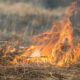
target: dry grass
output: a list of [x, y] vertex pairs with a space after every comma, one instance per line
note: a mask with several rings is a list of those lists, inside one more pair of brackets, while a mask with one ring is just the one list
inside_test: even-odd
[[57, 8], [53, 10], [49, 9], [45, 9], [44, 7], [36, 6], [35, 6], [30, 3], [26, 3], [20, 2], [11, 4], [9, 3], [0, 2], [0, 20], [1, 18], [0, 23], [0, 40], [8, 38], [15, 36], [17, 36], [29, 42], [30, 41], [33, 34], [35, 34], [46, 31], [46, 30], [50, 29], [54, 21], [55, 21], [63, 17], [66, 13], [64, 10], [66, 9], [64, 8]]
[[[0, 2], [0, 37], [1, 35], [0, 40], [4, 37], [5, 38], [11, 37], [15, 36], [13, 35], [18, 36], [25, 40], [26, 39], [29, 43], [29, 40], [31, 40], [32, 35], [43, 32], [51, 28], [52, 25], [55, 21], [60, 19], [63, 18], [63, 17], [66, 13], [66, 7], [60, 7], [53, 9], [47, 9], [43, 7], [39, 6], [34, 6], [33, 4], [29, 3], [20, 2], [11, 4], [12, 3], [8, 3]], [[10, 31], [9, 29], [10, 27]]]
[[80, 80], [80, 70], [79, 72], [80, 68], [80, 64], [75, 64], [77, 65], [72, 65], [72, 66], [68, 68], [62, 67], [64, 68], [56, 68], [50, 65], [51, 66], [48, 66], [42, 67], [38, 65], [39, 66], [33, 66], [35, 65], [29, 66], [25, 65], [27, 66], [23, 65], [25, 66], [16, 66], [8, 67], [4, 66], [0, 67], [0, 80]]
[[[35, 34], [39, 34], [37, 33], [43, 32], [51, 28], [52, 24], [57, 20], [61, 19], [66, 13], [66, 8], [64, 8], [60, 7], [52, 10], [53, 9], [47, 9], [43, 7], [37, 6], [35, 6], [30, 3], [29, 4], [27, 3], [20, 2], [12, 4], [8, 3], [0, 2], [0, 40], [4, 41], [2, 40], [12, 41], [12, 38], [19, 39], [17, 40], [23, 41], [24, 44], [28, 44], [32, 42], [32, 36]], [[0, 80], [80, 80], [80, 63], [78, 64], [72, 65], [71, 67], [67, 68], [56, 68], [50, 65], [49, 67], [45, 66], [47, 67], [40, 67], [43, 65], [39, 65], [35, 66], [33, 65], [27, 66], [29, 65], [24, 65], [20, 66], [22, 65], [16, 66], [16, 65], [11, 67], [9, 66], [0, 66]], [[74, 27], [74, 31], [75, 39], [74, 37], [75, 44], [79, 42], [80, 40], [80, 23], [78, 26]], [[7, 60], [4, 59], [5, 62], [5, 64]], [[11, 28], [10, 30], [8, 29]], [[1, 55], [1, 51], [0, 53]]]

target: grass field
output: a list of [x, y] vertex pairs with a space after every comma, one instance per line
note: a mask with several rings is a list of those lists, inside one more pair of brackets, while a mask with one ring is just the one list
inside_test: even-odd
[[[6, 44], [5, 43], [13, 45], [13, 47], [17, 47], [18, 48], [19, 44], [18, 47], [15, 43], [15, 40], [19, 40], [20, 44], [20, 46], [22, 45], [26, 46], [25, 45], [29, 46], [28, 45], [32, 44], [32, 37], [33, 35], [41, 33], [46, 31], [50, 29], [51, 29], [52, 25], [57, 21], [63, 19], [66, 14], [67, 14], [66, 9], [66, 7], [70, 5], [72, 1], [76, 1], [74, 0], [66, 0], [68, 1], [61, 0], [61, 2], [60, 2], [57, 0], [41, 0], [39, 3], [39, 0], [13, 0], [15, 1], [11, 0], [4, 1], [6, 0], [0, 0], [0, 46], [3, 46], [4, 49], [6, 47], [2, 45]], [[2, 66], [0, 63], [0, 80], [80, 80], [80, 62], [76, 64], [74, 64], [67, 68], [68, 67], [58, 68], [54, 67], [51, 65], [42, 67], [42, 65], [37, 65], [33, 64], [29, 65], [23, 65], [23, 64], [11, 66], [6, 66], [5, 61], [6, 63], [6, 59], [1, 59], [1, 58], [2, 52], [0, 52], [0, 62], [1, 64], [1, 60], [5, 63]], [[74, 40], [73, 41], [75, 45], [78, 43], [80, 43], [80, 9], [79, 10], [77, 16], [74, 16], [74, 15], [71, 17], [70, 18], [71, 21], [73, 26], [73, 36]], [[80, 4], [79, 3], [77, 7], [80, 8], [80, 7]], [[48, 3], [49, 1], [49, 5]]]

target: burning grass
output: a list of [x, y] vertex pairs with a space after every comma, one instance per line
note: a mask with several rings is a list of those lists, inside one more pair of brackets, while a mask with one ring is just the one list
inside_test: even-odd
[[[80, 44], [78, 40], [76, 43], [77, 44], [74, 44], [75, 36], [75, 32], [73, 35], [74, 29], [79, 31], [79, 24], [78, 27], [76, 29], [74, 28], [70, 19], [72, 16], [76, 16], [77, 14], [78, 9], [76, 6], [77, 3], [73, 1], [72, 5], [65, 8], [63, 9], [66, 9], [66, 15], [65, 15], [61, 14], [57, 15], [61, 17], [61, 16], [62, 15], [62, 18], [59, 19], [61, 20], [56, 20], [51, 29], [46, 30], [46, 33], [45, 31], [42, 33], [39, 32], [40, 34], [30, 36], [33, 38], [28, 38], [26, 38], [30, 40], [31, 39], [32, 43], [31, 44], [27, 46], [21, 45], [23, 39], [21, 39], [21, 37], [25, 35], [26, 36], [25, 31], [24, 34], [20, 35], [20, 38], [14, 37], [9, 41], [1, 42], [0, 51], [0, 80], [15, 80], [13, 79], [20, 80], [76, 80], [74, 79], [79, 80], [80, 78], [80, 62]], [[27, 30], [27, 27], [26, 30], [28, 31], [32, 28], [30, 24], [34, 25], [43, 24], [43, 20], [44, 22], [47, 18], [49, 19], [45, 22], [50, 25], [49, 21], [52, 22], [53, 20], [50, 21], [51, 17], [52, 17], [54, 12], [56, 12], [57, 11], [46, 10], [44, 9], [41, 11], [42, 8], [37, 9], [33, 8], [31, 4], [27, 5], [24, 4], [26, 3], [16, 3], [18, 4], [7, 5], [9, 7], [5, 8], [4, 7], [6, 6], [3, 4], [0, 5], [0, 6], [2, 10], [4, 9], [4, 13], [7, 12], [8, 12], [11, 14], [17, 14], [20, 16], [27, 16], [27, 18], [31, 20], [33, 21], [30, 23], [28, 23], [31, 28]], [[26, 14], [26, 11], [23, 15], [23, 13], [26, 9], [29, 10]], [[1, 35], [3, 34], [5, 35], [6, 30], [4, 30]], [[12, 32], [11, 36], [13, 35], [13, 37], [16, 33]], [[78, 34], [77, 38], [79, 41], [80, 36]], [[40, 22], [37, 22], [38, 17]], [[24, 9], [21, 7], [25, 5]], [[34, 20], [32, 20], [34, 18], [34, 15], [36, 19]], [[49, 16], [46, 18], [47, 14]], [[16, 6], [16, 9], [13, 7]], [[22, 9], [23, 11], [21, 14]], [[15, 26], [14, 23], [13, 26]], [[33, 33], [32, 31], [31, 35]], [[11, 10], [13, 9], [14, 11]], [[30, 7], [30, 11], [29, 9]], [[38, 13], [39, 11], [39, 15]], [[11, 32], [10, 33], [7, 34], [10, 34]], [[29, 15], [29, 18], [28, 17]], [[41, 18], [42, 17], [44, 18]], [[24, 32], [24, 29], [23, 30]]]
[[[14, 59], [10, 60], [9, 59], [9, 63], [14, 64], [18, 64], [19, 62], [23, 64], [34, 63], [43, 63], [41, 64], [49, 63], [53, 65], [61, 67], [65, 66], [69, 66], [70, 64], [75, 63], [78, 61], [80, 54], [80, 49], [79, 51], [80, 45], [80, 44], [78, 44], [75, 46], [73, 42], [73, 29], [72, 24], [70, 18], [70, 17], [74, 15], [76, 16], [77, 15], [78, 7], [77, 9], [76, 4], [78, 3], [74, 2], [73, 1], [72, 6], [68, 6], [66, 9], [66, 14], [63, 19], [55, 22], [52, 27], [51, 30], [46, 31], [48, 32], [41, 33], [37, 35], [34, 35], [33, 37], [33, 41], [32, 45], [26, 47], [22, 46], [22, 47], [19, 46], [18, 49], [12, 45], [8, 45], [8, 43], [5, 47], [5, 49], [3, 49], [4, 47], [2, 48], [1, 46], [1, 50], [3, 54], [2, 57], [3, 59], [8, 58], [9, 58], [9, 56]], [[14, 43], [18, 45], [19, 45], [19, 42], [20, 41], [15, 41]], [[21, 47], [23, 49], [20, 49]]]

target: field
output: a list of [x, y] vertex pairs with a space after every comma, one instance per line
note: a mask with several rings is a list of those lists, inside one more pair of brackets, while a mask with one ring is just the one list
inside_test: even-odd
[[[4, 1], [6, 0], [0, 0], [0, 80], [80, 80], [80, 59], [78, 63], [72, 64], [68, 67], [56, 67], [50, 64], [29, 64], [25, 65], [20, 63], [15, 65], [7, 65], [9, 59], [13, 59], [11, 57], [12, 56], [14, 57], [17, 53], [18, 48], [19, 50], [19, 46], [30, 46], [33, 42], [32, 36], [46, 31], [51, 29], [54, 23], [64, 18], [64, 17], [67, 13], [66, 11], [66, 7], [70, 6], [73, 1], [75, 1], [76, 0], [71, 0], [63, 1], [65, 0], [60, 0], [60, 2], [57, 0], [40, 0], [42, 1], [36, 0], [10, 0]], [[78, 2], [77, 6], [79, 11], [78, 12], [76, 16], [74, 16], [74, 15], [70, 17], [71, 22], [73, 27], [73, 41], [74, 45], [77, 45], [77, 43], [80, 43], [80, 7], [79, 0], [77, 0]], [[3, 57], [1, 57], [5, 54], [3, 53], [6, 48], [7, 45], [11, 45], [12, 47], [10, 48], [16, 48], [16, 50], [14, 54], [12, 54], [5, 58]], [[19, 45], [15, 44], [16, 40], [20, 41], [19, 42]], [[2, 46], [2, 50], [1, 48]]]

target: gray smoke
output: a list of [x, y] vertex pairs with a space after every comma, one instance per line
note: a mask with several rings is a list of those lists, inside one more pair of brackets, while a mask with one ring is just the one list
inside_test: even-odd
[[[31, 37], [35, 34], [36, 34], [47, 31], [48, 30], [49, 30], [55, 21], [58, 20], [62, 19], [65, 14], [65, 8], [70, 5], [73, 1], [77, 1], [75, 0], [0, 0], [0, 40], [3, 39], [1, 40], [5, 39], [3, 40], [9, 39], [14, 36], [16, 36], [20, 37], [20, 38], [25, 40], [28, 43], [32, 41]], [[74, 35], [76, 32], [79, 36], [80, 34], [80, 11], [76, 17], [76, 21], [74, 17], [71, 17], [71, 21], [75, 24], [73, 24], [74, 28], [76, 28], [75, 33], [74, 31]], [[80, 0], [76, 0], [78, 1], [78, 7], [80, 7]], [[74, 26], [76, 26], [77, 24], [78, 28]], [[21, 41], [23, 41], [22, 39]]]

